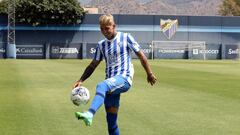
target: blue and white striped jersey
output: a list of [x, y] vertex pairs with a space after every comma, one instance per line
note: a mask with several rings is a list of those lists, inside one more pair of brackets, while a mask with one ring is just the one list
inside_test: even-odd
[[103, 59], [105, 59], [106, 65], [106, 69], [105, 71], [106, 75], [106, 79], [112, 77], [116, 75], [121, 75], [127, 79], [131, 86], [134, 73], [134, 70], [133, 65], [131, 61], [131, 52], [134, 51], [135, 53], [139, 51], [140, 50], [140, 46], [139, 45], [135, 40], [129, 33], [117, 32], [117, 34], [114, 39], [110, 40], [106, 39], [100, 41], [97, 46], [95, 54], [94, 59], [99, 61]]

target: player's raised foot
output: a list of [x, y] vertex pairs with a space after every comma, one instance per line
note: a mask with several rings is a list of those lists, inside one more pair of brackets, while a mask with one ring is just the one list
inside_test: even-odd
[[91, 126], [92, 124], [92, 120], [93, 116], [92, 113], [88, 112], [75, 112], [75, 116], [76, 116], [78, 120], [83, 120], [86, 126]]

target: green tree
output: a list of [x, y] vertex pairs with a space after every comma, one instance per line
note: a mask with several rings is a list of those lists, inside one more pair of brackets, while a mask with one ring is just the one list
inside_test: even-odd
[[220, 15], [227, 16], [240, 16], [240, 0], [224, 0], [221, 6], [220, 5], [220, 9], [219, 11]]
[[[76, 0], [16, 0], [16, 9], [15, 7], [16, 13], [16, 22], [19, 23], [30, 24], [34, 26], [40, 25], [55, 24], [80, 24], [82, 21], [85, 14], [84, 10], [80, 5], [80, 3]], [[2, 10], [6, 7], [6, 1], [8, 0], [3, 0], [0, 4], [0, 13], [7, 13], [6, 10]]]
[[8, 5], [7, 0], [2, 0], [0, 3], [0, 13], [2, 14], [6, 14], [7, 12]]

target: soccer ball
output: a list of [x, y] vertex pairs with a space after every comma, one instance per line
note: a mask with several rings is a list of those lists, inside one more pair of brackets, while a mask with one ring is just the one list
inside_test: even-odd
[[81, 105], [86, 105], [88, 102], [90, 98], [90, 94], [88, 89], [86, 87], [80, 86], [81, 87], [77, 87], [72, 90], [70, 94], [70, 98], [74, 105], [80, 106]]

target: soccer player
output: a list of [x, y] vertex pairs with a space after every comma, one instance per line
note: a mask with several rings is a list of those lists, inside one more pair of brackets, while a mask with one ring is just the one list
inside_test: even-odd
[[117, 120], [120, 98], [121, 93], [127, 92], [130, 88], [132, 84], [133, 77], [134, 71], [133, 65], [131, 62], [131, 51], [134, 51], [140, 60], [142, 65], [146, 72], [147, 76], [147, 80], [151, 85], [155, 84], [157, 79], [153, 73], [147, 60], [139, 45], [135, 40], [129, 33], [117, 32], [116, 27], [113, 16], [110, 14], [107, 14], [100, 16], [99, 21], [101, 32], [106, 38], [102, 40], [97, 44], [95, 55], [91, 62], [86, 68], [80, 79], [74, 84], [74, 88], [75, 87], [81, 86], [86, 79], [91, 75], [102, 60], [105, 59], [106, 65], [106, 71], [105, 69], [106, 76], [105, 80], [97, 84], [96, 89], [96, 93], [90, 106], [89, 110], [85, 112], [76, 112], [75, 114], [77, 118], [84, 121], [87, 126], [92, 126], [92, 120], [94, 115], [104, 102], [105, 107], [107, 123], [108, 123], [108, 129], [109, 135], [119, 135], [119, 129], [117, 124]]

